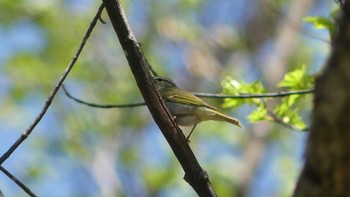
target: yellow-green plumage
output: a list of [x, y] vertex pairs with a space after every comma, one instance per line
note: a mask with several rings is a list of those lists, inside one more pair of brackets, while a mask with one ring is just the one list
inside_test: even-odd
[[167, 101], [173, 102], [181, 104], [188, 104], [192, 105], [203, 106], [207, 107], [211, 109], [216, 109], [203, 101], [203, 100], [196, 96], [190, 93], [178, 88], [171, 87], [167, 89], [161, 89], [160, 92], [164, 100], [165, 99]]
[[170, 80], [166, 78], [160, 77], [156, 77], [155, 81], [157, 88], [165, 102], [170, 112], [175, 118], [176, 122], [180, 125], [186, 126], [195, 125], [202, 121], [211, 120], [228, 122], [237, 126], [242, 127], [240, 123], [237, 119], [227, 116], [217, 111], [217, 109], [211, 106], [198, 97], [186, 91], [176, 87], [175, 83]]

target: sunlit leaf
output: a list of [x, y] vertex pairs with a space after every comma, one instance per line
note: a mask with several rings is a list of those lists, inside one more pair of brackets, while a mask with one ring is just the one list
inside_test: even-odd
[[284, 116], [282, 120], [286, 123], [290, 124], [297, 128], [302, 130], [303, 129], [306, 127], [305, 124], [302, 119], [298, 112], [299, 110], [297, 109], [295, 109], [290, 111], [285, 115], [287, 116]]
[[331, 14], [331, 17], [328, 18], [320, 16], [315, 16], [317, 17], [312, 16], [304, 17], [303, 21], [313, 24], [314, 28], [319, 29], [324, 29], [328, 30], [329, 33], [332, 38], [336, 31], [336, 24], [334, 18], [337, 16], [335, 16], [338, 12], [336, 11]]
[[319, 16], [307, 16], [309, 17], [305, 17], [302, 19], [306, 22], [310, 22], [309, 23], [313, 24], [314, 28], [321, 29], [328, 29], [330, 31], [335, 28], [335, 23], [330, 19], [325, 17]]
[[257, 107], [255, 111], [253, 111], [249, 116], [248, 114], [248, 119], [252, 122], [258, 122], [256, 121], [266, 120], [266, 118], [267, 110], [265, 106], [261, 105], [258, 107]]
[[301, 89], [312, 88], [314, 83], [314, 80], [312, 76], [308, 75], [305, 73], [306, 69], [306, 67], [307, 66], [303, 65], [301, 67], [294, 70], [286, 74], [285, 75], [283, 79], [278, 85], [278, 87], [284, 87], [289, 88], [293, 90], [297, 90]]
[[[223, 91], [224, 94], [233, 95], [237, 95], [252, 94], [260, 94], [266, 92], [266, 91], [261, 81], [256, 81], [252, 83], [247, 83], [239, 82], [235, 80], [230, 77], [227, 77], [226, 79], [222, 81], [222, 85]], [[233, 107], [237, 107], [244, 104], [255, 104], [260, 103], [260, 99], [241, 99], [227, 98], [225, 99], [224, 100], [223, 107], [226, 108]]]

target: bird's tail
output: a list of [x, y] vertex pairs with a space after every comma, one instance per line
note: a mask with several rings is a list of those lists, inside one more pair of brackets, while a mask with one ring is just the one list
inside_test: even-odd
[[211, 118], [209, 119], [219, 121], [224, 121], [232, 124], [237, 126], [241, 128], [243, 128], [239, 121], [238, 120], [238, 119], [231, 117], [228, 116], [221, 113], [217, 111], [212, 109], [206, 108], [207, 112], [212, 114]]

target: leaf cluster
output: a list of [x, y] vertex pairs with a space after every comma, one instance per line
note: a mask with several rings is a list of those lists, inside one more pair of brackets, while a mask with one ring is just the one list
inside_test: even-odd
[[[245, 104], [256, 106], [255, 110], [248, 115], [249, 122], [265, 121], [263, 120], [275, 121], [287, 125], [292, 128], [303, 130], [307, 127], [306, 126], [300, 115], [300, 110], [299, 105], [303, 97], [300, 93], [281, 98], [278, 103], [274, 105], [273, 109], [269, 110], [266, 104], [267, 98], [244, 99], [228, 98], [224, 99], [223, 108], [236, 108]], [[306, 73], [306, 66], [303, 65], [293, 71], [286, 73], [283, 79], [277, 86], [288, 90], [299, 90], [312, 88], [314, 85], [314, 78]], [[252, 83], [239, 82], [228, 76], [222, 83], [223, 93], [231, 95], [240, 95], [256, 93], [265, 93], [266, 89], [261, 81], [256, 81]]]

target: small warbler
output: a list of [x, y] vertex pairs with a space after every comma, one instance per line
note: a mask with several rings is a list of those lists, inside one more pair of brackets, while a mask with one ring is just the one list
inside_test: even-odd
[[224, 121], [232, 124], [242, 128], [240, 122], [235, 118], [230, 117], [221, 113], [214, 107], [208, 104], [198, 97], [188, 92], [177, 87], [174, 82], [167, 78], [161, 77], [155, 77], [154, 80], [158, 90], [165, 102], [170, 113], [174, 116], [175, 120], [179, 125], [184, 126], [193, 126], [193, 127], [190, 133], [187, 137], [187, 141], [197, 124], [203, 121], [211, 120], [218, 121]]

